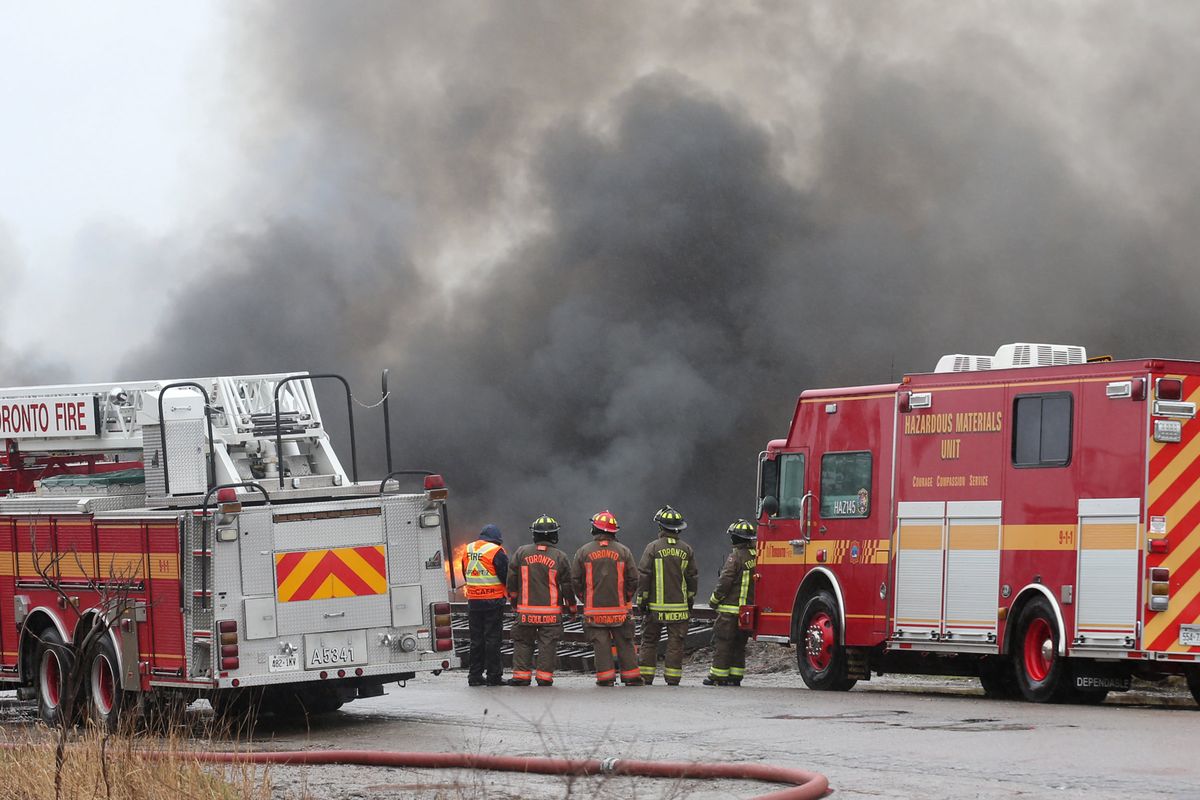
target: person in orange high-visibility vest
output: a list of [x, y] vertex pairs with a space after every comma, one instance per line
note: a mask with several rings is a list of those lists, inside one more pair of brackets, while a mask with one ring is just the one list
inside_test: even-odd
[[483, 527], [477, 540], [468, 545], [461, 562], [468, 605], [470, 640], [468, 686], [498, 686], [504, 683], [501, 653], [508, 567], [508, 557], [502, 546], [501, 530], [493, 523]]
[[[605, 509], [592, 518], [593, 541], [582, 546], [576, 553], [572, 568], [572, 582], [577, 594], [583, 598], [585, 628], [593, 644], [597, 684], [603, 686], [614, 686], [618, 669], [623, 683], [628, 686], [643, 686], [633, 640], [634, 630], [630, 612], [639, 581], [638, 566], [632, 552], [615, 538], [619, 526], [613, 514]], [[615, 647], [617, 663], [612, 659]]]

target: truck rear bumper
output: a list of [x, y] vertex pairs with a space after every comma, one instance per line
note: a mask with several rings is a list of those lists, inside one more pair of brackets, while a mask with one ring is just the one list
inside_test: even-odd
[[282, 685], [323, 681], [349, 678], [374, 679], [381, 683], [402, 679], [397, 676], [436, 672], [451, 669], [451, 651], [444, 653], [429, 653], [419, 660], [373, 664], [324, 670], [298, 670], [278, 672], [240, 670], [237, 674], [217, 678], [213, 688], [223, 688]]

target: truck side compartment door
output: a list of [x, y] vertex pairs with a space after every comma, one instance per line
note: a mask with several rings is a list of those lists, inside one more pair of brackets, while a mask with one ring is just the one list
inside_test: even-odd
[[947, 505], [945, 570], [945, 598], [943, 636], [949, 639], [994, 644], [997, 638], [999, 581], [1001, 545], [1001, 501], [949, 501]]
[[942, 592], [944, 576], [943, 543], [945, 532], [945, 503], [941, 501], [910, 501], [897, 503], [897, 528], [893, 601], [894, 605], [892, 638], [903, 640], [928, 640], [938, 638], [941, 628]]

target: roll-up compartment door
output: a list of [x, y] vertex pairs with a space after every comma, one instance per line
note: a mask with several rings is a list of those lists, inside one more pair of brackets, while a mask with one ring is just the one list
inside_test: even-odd
[[963, 501], [947, 503], [947, 518], [944, 632], [950, 639], [995, 641], [997, 628], [1001, 534], [1001, 501]]
[[1111, 499], [1084, 499], [1079, 501], [1078, 564], [1075, 643], [1079, 646], [1134, 647], [1137, 630], [1141, 548], [1139, 519], [1140, 503], [1139, 498], [1115, 498]]
[[941, 624], [943, 572], [943, 542], [945, 530], [945, 502], [900, 502], [898, 508], [896, 555], [895, 598], [893, 636], [898, 639], [934, 639], [940, 634]]

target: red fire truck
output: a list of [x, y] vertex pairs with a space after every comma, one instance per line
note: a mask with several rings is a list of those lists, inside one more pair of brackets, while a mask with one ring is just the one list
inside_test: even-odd
[[[358, 481], [352, 393], [340, 375], [285, 374], [0, 389], [0, 635], [0, 682], [37, 701], [41, 717], [50, 724], [63, 718], [67, 690], [99, 721], [114, 726], [124, 711], [183, 704], [204, 696], [221, 712], [260, 708], [330, 711], [349, 700], [383, 694], [383, 683], [448, 668], [452, 642], [445, 558], [448, 548], [445, 481], [421, 470], [393, 472], [382, 481]], [[337, 380], [346, 391], [352, 468], [347, 472], [331, 446], [312, 386], [317, 378]], [[401, 490], [400, 481], [423, 480], [421, 491]], [[102, 633], [86, 651], [80, 645], [98, 625]], [[383, 407], [388, 438], [385, 372]]]
[[900, 383], [807, 391], [800, 395], [787, 437], [770, 442], [760, 457], [756, 607], [746, 610], [758, 640], [797, 646], [800, 674], [811, 689], [843, 690], [884, 672], [978, 676], [987, 694], [1047, 701], [1100, 702], [1109, 691], [1127, 689], [1133, 676], [1152, 679], [1180, 673], [1200, 701], [1200, 422], [1195, 418], [1200, 389], [1200, 363], [1162, 359], [1088, 361], [1082, 347], [1022, 343], [1002, 346], [994, 356], [946, 355], [932, 373], [906, 375]]

